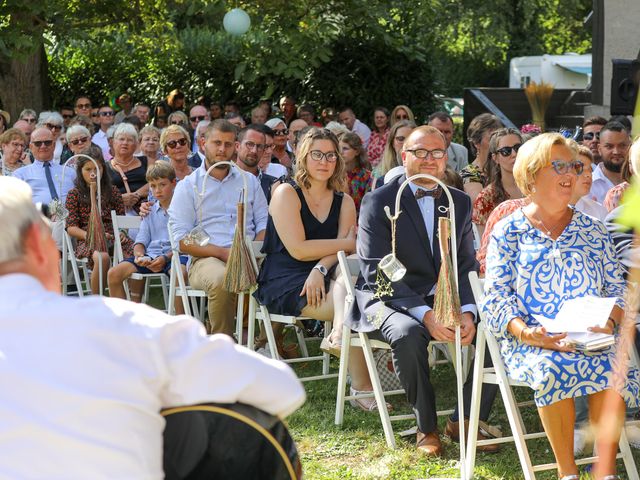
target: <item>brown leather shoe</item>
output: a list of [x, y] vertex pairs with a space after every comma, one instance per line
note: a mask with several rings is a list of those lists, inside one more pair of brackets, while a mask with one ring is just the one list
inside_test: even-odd
[[[454, 441], [459, 442], [459, 422], [454, 422], [450, 419], [448, 419], [444, 434], [451, 438]], [[487, 445], [478, 445], [476, 449], [481, 452], [488, 453], [497, 453], [500, 449], [500, 444], [491, 444]], [[492, 438], [492, 437], [484, 435], [480, 429], [477, 435], [477, 440], [486, 440]], [[465, 436], [468, 435], [469, 424], [469, 420], [467, 418], [465, 421]]]
[[425, 434], [419, 431], [418, 430], [416, 440], [416, 444], [418, 451], [419, 451], [427, 456], [442, 456], [443, 451], [438, 432], [432, 432]]

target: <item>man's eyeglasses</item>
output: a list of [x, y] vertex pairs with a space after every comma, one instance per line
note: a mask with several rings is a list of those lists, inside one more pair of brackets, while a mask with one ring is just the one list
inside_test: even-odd
[[433, 159], [437, 160], [442, 159], [446, 155], [446, 151], [442, 149], [426, 150], [428, 149], [414, 149], [412, 150], [406, 150], [406, 152], [410, 152], [416, 157], [420, 159], [427, 159], [430, 154]]
[[114, 115], [114, 112], [112, 111], [106, 111], [102, 112], [99, 112], [99, 115], [105, 117], [110, 117]]
[[46, 123], [45, 126], [50, 130], [61, 130], [63, 126], [54, 124], [49, 123]]
[[190, 117], [190, 121], [193, 122], [198, 122], [202, 121], [206, 119], [206, 116], [202, 115], [203, 116], [196, 116]]
[[84, 103], [82, 104], [78, 104], [77, 103], [76, 108], [81, 109], [86, 109], [91, 108], [91, 104], [89, 103]]
[[264, 150], [267, 151], [272, 151], [274, 147], [274, 145], [272, 144], [270, 145], [265, 145], [265, 146]]
[[600, 138], [600, 132], [588, 132], [583, 135], [583, 139], [587, 141], [591, 141], [595, 138], [597, 140], [601, 139]]
[[557, 160], [551, 162], [551, 165], [556, 173], [559, 175], [563, 175], [569, 173], [573, 173], [577, 175], [581, 175], [584, 169], [584, 165], [581, 161], [575, 160], [570, 162], [566, 162]]
[[175, 149], [178, 145], [183, 146], [187, 145], [187, 139], [183, 138], [182, 138], [178, 140], [173, 140], [166, 143], [167, 147], [172, 148], [170, 149]]
[[68, 142], [75, 146], [86, 143], [88, 141], [88, 137], [84, 136], [86, 137], [80, 137], [69, 141], [71, 142]]
[[319, 162], [324, 159], [329, 163], [335, 163], [338, 158], [337, 152], [327, 152], [325, 153], [321, 151], [317, 150], [313, 150], [309, 152], [312, 160]]
[[261, 151], [265, 149], [266, 147], [266, 145], [262, 144], [256, 144], [255, 142], [249, 141], [245, 141], [244, 144], [249, 150], [253, 150], [254, 148], [257, 150]]
[[43, 146], [43, 145], [47, 147], [51, 146], [53, 144], [53, 140], [44, 140], [42, 141], [32, 141], [33, 145], [37, 148], [39, 148]]
[[512, 146], [507, 146], [496, 150], [496, 152], [503, 156], [504, 157], [508, 157], [513, 153], [511, 152], [517, 153], [519, 149], [522, 145], [523, 144], [519, 143]]
[[284, 136], [288, 135], [289, 132], [288, 129], [282, 129], [278, 130], [274, 130], [274, 135], [277, 136]]

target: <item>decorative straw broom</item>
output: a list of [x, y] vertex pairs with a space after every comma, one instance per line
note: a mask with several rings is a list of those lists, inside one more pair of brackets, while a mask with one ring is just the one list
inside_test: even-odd
[[441, 266], [437, 283], [434, 301], [434, 312], [436, 320], [443, 325], [447, 327], [455, 327], [460, 325], [461, 321], [461, 308], [459, 294], [455, 280], [449, 242], [451, 225], [450, 219], [445, 217], [440, 217], [438, 225], [439, 244], [441, 255]]
[[533, 123], [539, 126], [544, 133], [545, 130], [545, 115], [554, 89], [553, 85], [543, 82], [537, 83], [533, 81], [525, 88], [525, 93], [532, 112]]
[[96, 181], [89, 182], [90, 192], [90, 199], [91, 205], [89, 221], [87, 233], [87, 244], [89, 249], [102, 252], [107, 252], [108, 250], [105, 232], [100, 210], [98, 206], [96, 191]]
[[235, 293], [240, 293], [249, 290], [256, 282], [256, 273], [253, 266], [245, 237], [244, 213], [245, 209], [244, 200], [244, 189], [241, 193], [239, 202], [237, 205], [237, 223], [223, 281], [223, 287], [228, 291]]

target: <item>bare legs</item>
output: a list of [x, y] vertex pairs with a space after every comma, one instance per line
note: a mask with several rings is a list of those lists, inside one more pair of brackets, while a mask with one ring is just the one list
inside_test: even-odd
[[[107, 274], [110, 264], [110, 258], [108, 253], [104, 252], [94, 251], [92, 256], [94, 265], [90, 278], [91, 290], [93, 294], [101, 294], [104, 292], [100, 292], [100, 273], [102, 273], [102, 282], [103, 288], [107, 286]], [[100, 268], [100, 264], [102, 264], [102, 268]]]

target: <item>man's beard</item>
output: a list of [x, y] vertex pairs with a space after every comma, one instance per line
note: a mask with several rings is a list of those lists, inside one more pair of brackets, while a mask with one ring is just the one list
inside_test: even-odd
[[238, 161], [240, 161], [250, 168], [254, 168], [254, 167], [258, 166], [260, 158], [256, 157], [252, 158], [248, 156], [241, 160], [238, 156]]
[[611, 172], [615, 173], [619, 173], [621, 172], [622, 164], [625, 162], [617, 163], [613, 162], [612, 160], [603, 158], [602, 162], [605, 168]]

